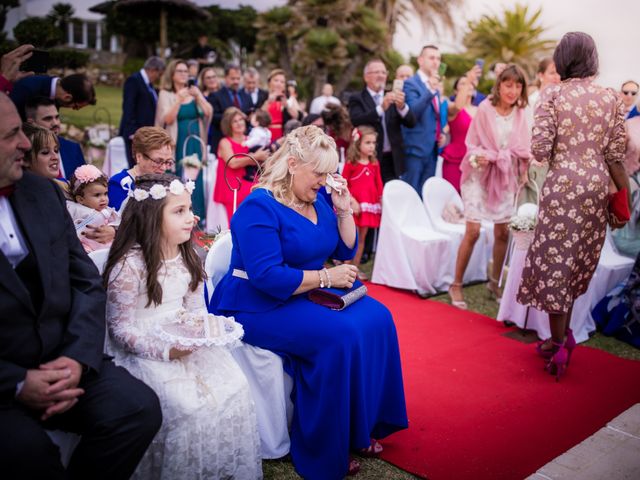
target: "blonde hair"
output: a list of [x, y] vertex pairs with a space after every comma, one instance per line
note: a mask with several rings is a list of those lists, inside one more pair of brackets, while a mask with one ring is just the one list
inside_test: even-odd
[[251, 189], [264, 188], [272, 192], [277, 201], [287, 205], [290, 201], [292, 174], [290, 174], [288, 161], [291, 157], [304, 165], [312, 165], [314, 170], [321, 173], [332, 173], [337, 170], [338, 162], [338, 156], [335, 141], [316, 126], [310, 125], [295, 129], [285, 137], [280, 148], [264, 162], [264, 169], [257, 184]]
[[23, 123], [23, 131], [30, 141], [32, 146], [30, 151], [25, 156], [25, 162], [29, 168], [33, 165], [33, 163], [37, 158], [39, 151], [49, 146], [52, 139], [54, 143], [59, 149], [59, 141], [57, 135], [47, 128], [44, 128], [32, 123]]
[[169, 91], [174, 92], [175, 90], [173, 83], [173, 78], [176, 68], [178, 64], [183, 64], [188, 68], [187, 61], [180, 59], [174, 59], [168, 64], [166, 69], [161, 79], [160, 88]]

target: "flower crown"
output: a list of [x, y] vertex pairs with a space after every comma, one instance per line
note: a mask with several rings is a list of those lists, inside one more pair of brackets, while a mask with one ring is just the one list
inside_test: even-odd
[[87, 184], [95, 181], [102, 177], [106, 177], [106, 175], [99, 169], [96, 166], [87, 164], [79, 167], [74, 171], [75, 181], [75, 187], [74, 191], [77, 191], [82, 184]]
[[190, 180], [183, 184], [180, 180], [174, 179], [167, 188], [166, 186], [159, 184], [153, 184], [149, 190], [138, 188], [129, 191], [127, 195], [137, 201], [143, 201], [149, 198], [156, 200], [160, 200], [166, 197], [168, 192], [175, 195], [181, 195], [185, 190], [191, 195], [195, 187], [195, 183]]

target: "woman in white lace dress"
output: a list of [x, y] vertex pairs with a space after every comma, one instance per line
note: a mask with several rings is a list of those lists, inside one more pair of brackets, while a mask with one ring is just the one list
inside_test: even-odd
[[[108, 290], [107, 318], [111, 344], [109, 348], [116, 362], [153, 388], [161, 400], [164, 424], [137, 468], [134, 479], [229, 479], [250, 480], [262, 478], [261, 462], [255, 412], [247, 381], [225, 346], [230, 347], [242, 336], [242, 327], [228, 318], [207, 316], [203, 292], [204, 271], [190, 241], [194, 220], [191, 205], [192, 183], [185, 185], [172, 175], [141, 175], [124, 211], [121, 224], [111, 249], [104, 275]], [[189, 327], [198, 327], [211, 320], [204, 335], [194, 335]], [[206, 346], [195, 346], [204, 336], [208, 339]]]

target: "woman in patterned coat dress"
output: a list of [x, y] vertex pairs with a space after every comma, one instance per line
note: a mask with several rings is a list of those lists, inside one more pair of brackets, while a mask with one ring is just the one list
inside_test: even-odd
[[[558, 379], [564, 372], [575, 344], [569, 325], [573, 304], [576, 298], [585, 292], [594, 273], [606, 235], [608, 190], [611, 178], [618, 190], [629, 187], [623, 164], [625, 149], [624, 108], [614, 92], [592, 83], [598, 71], [598, 54], [593, 39], [585, 33], [571, 32], [564, 36], [554, 52], [554, 61], [562, 82], [546, 89], [536, 110], [532, 142], [532, 152], [536, 161], [549, 163], [550, 169], [542, 190], [539, 214], [533, 242], [528, 252], [518, 295], [518, 302], [549, 312], [551, 339], [538, 345], [538, 353], [549, 361], [547, 368]], [[622, 226], [614, 220], [611, 227]]]

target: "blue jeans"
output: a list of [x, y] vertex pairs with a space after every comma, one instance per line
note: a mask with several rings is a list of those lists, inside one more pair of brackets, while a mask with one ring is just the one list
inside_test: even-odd
[[427, 179], [435, 175], [436, 166], [437, 162], [437, 158], [434, 151], [434, 154], [426, 158], [409, 155], [405, 156], [405, 165], [406, 171], [401, 177], [401, 179], [410, 184], [417, 192], [420, 197], [422, 193], [422, 186]]

